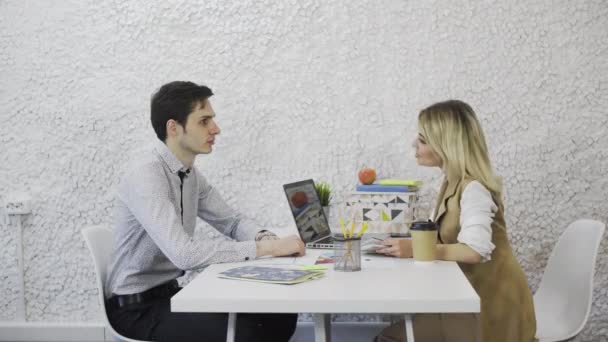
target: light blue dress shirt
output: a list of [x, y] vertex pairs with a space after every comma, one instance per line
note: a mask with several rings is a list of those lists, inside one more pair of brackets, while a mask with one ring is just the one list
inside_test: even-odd
[[[229, 207], [215, 188], [208, 183], [199, 170], [194, 166], [184, 178], [182, 187], [177, 171], [188, 171], [163, 142], [158, 141], [133, 164], [122, 178], [117, 190], [114, 212], [114, 250], [108, 272], [109, 276], [106, 286], [106, 296], [138, 293], [182, 276], [185, 270], [197, 269], [215, 263], [245, 261], [256, 258], [256, 243], [253, 239], [260, 229], [249, 221], [242, 218], [238, 212]], [[230, 239], [209, 239], [193, 238], [198, 216]], [[183, 202], [183, 218], [181, 204]]]

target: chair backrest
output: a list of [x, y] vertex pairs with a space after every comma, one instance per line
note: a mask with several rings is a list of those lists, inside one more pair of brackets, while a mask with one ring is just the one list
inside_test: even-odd
[[[110, 262], [113, 250], [113, 233], [110, 228], [103, 226], [93, 226], [82, 229], [82, 233], [86, 244], [93, 258], [97, 279], [97, 286], [103, 291], [107, 278], [107, 269]], [[101, 294], [103, 298], [103, 293], [101, 293]]]
[[103, 312], [104, 321], [107, 326], [112, 332], [114, 341], [135, 342], [142, 342], [136, 340], [130, 339], [123, 336], [114, 330], [108, 320], [105, 305], [105, 299], [104, 290], [107, 279], [107, 271], [113, 252], [113, 233], [110, 228], [103, 226], [93, 226], [82, 229], [82, 233], [86, 244], [93, 258], [96, 275], [99, 294], [98, 298]]
[[561, 338], [567, 339], [577, 335], [583, 328], [588, 318], [592, 304], [593, 282], [597, 253], [605, 228], [603, 223], [587, 219], [582, 219], [571, 223], [560, 237], [549, 259], [537, 291], [534, 296], [534, 301], [537, 319], [539, 327], [560, 324], [560, 331], [567, 335]]

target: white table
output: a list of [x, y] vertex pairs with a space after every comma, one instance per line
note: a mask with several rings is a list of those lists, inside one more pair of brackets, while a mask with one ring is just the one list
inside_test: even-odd
[[235, 333], [236, 313], [295, 313], [306, 312], [313, 313], [315, 329], [315, 342], [330, 342], [330, 313], [381, 313], [404, 314], [406, 322], [406, 334], [408, 341], [413, 342], [412, 313], [480, 313], [480, 299], [455, 262], [438, 261], [430, 263], [420, 263], [412, 260], [363, 255], [362, 271], [349, 273], [333, 271], [333, 264], [329, 264], [324, 278], [294, 285], [280, 285], [218, 278], [217, 273], [238, 266], [256, 264], [290, 263], [290, 259], [300, 264], [311, 264], [322, 251], [309, 249], [305, 258], [267, 259], [244, 263], [219, 264], [210, 266], [171, 299], [171, 309], [175, 312], [229, 312], [227, 342], [233, 342]]

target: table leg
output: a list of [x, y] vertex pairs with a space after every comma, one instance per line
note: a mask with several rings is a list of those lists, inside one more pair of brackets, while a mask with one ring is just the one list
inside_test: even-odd
[[237, 315], [236, 313], [229, 313], [228, 320], [228, 324], [226, 341], [229, 342], [234, 342], [235, 338], [236, 323]]
[[331, 314], [313, 314], [315, 335], [315, 342], [331, 342]]
[[413, 315], [411, 314], [405, 314], [405, 332], [406, 338], [408, 342], [414, 342], [414, 335], [412, 319]]

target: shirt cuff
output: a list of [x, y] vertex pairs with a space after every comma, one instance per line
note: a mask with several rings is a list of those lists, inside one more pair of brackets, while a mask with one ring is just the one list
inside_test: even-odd
[[242, 247], [240, 255], [243, 259], [240, 261], [244, 261], [255, 260], [257, 256], [257, 246], [256, 241], [244, 241], [238, 243], [242, 246], [239, 247]]
[[246, 219], [239, 215], [235, 236], [233, 237], [238, 241], [250, 241], [254, 240], [261, 227], [257, 226], [252, 220]]

